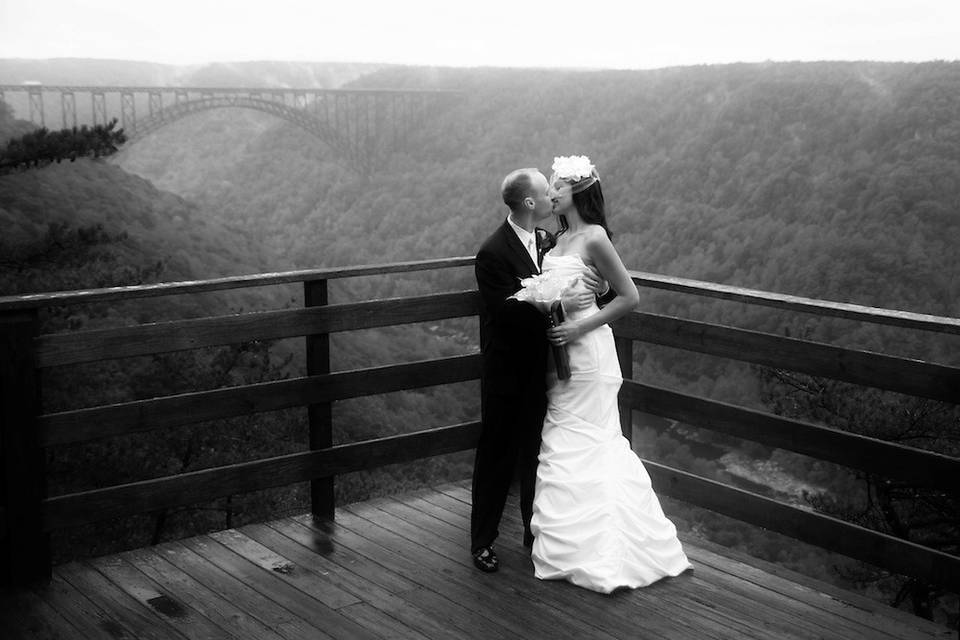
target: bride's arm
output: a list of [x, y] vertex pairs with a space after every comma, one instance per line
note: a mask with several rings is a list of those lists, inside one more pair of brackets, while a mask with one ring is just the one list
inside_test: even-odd
[[569, 321], [548, 330], [548, 338], [555, 344], [563, 344], [575, 340], [586, 333], [598, 327], [611, 322], [633, 310], [639, 304], [639, 295], [635, 286], [613, 245], [602, 228], [597, 228], [585, 244], [585, 250], [602, 277], [609, 282], [611, 287], [617, 294], [613, 300], [598, 312], [581, 320]]

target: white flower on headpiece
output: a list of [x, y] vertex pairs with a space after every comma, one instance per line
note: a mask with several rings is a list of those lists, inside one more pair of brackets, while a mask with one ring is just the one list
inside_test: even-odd
[[555, 176], [563, 180], [574, 182], [591, 177], [595, 169], [588, 156], [561, 156], [554, 158], [554, 162], [551, 168]]

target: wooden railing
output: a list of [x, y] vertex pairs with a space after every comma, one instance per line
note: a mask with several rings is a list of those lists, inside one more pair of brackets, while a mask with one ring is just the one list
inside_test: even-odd
[[[49, 532], [57, 529], [211, 500], [223, 496], [310, 481], [312, 512], [330, 518], [334, 511], [333, 479], [340, 474], [474, 448], [481, 426], [475, 421], [333, 447], [331, 405], [338, 400], [477, 379], [481, 368], [478, 353], [346, 372], [330, 372], [330, 333], [477, 315], [479, 297], [472, 291], [330, 305], [327, 286], [332, 279], [472, 266], [471, 257], [394, 264], [265, 274], [201, 281], [0, 298], [0, 437], [3, 491], [0, 524], [5, 581], [18, 584], [50, 575]], [[637, 311], [613, 325], [625, 380], [620, 399], [625, 434], [630, 434], [631, 411], [637, 410], [870, 472], [956, 492], [960, 460], [796, 420], [656, 387], [633, 380], [633, 341], [659, 344], [956, 403], [960, 398], [960, 368], [952, 367]], [[307, 451], [64, 495], [46, 496], [43, 448], [293, 407], [308, 407], [311, 446]], [[41, 369], [118, 358], [297, 336], [306, 337], [307, 376], [53, 413], [42, 413], [37, 380]], [[960, 591], [960, 558], [650, 461], [645, 462], [659, 492], [898, 572]], [[247, 313], [40, 336], [38, 316], [43, 307], [225, 290], [302, 282], [304, 308]], [[834, 316], [960, 335], [960, 320], [805, 299], [676, 278], [632, 272], [638, 285], [828, 316]]]

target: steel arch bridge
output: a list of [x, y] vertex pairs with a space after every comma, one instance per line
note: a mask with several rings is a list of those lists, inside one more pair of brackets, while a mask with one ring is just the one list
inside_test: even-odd
[[[39, 126], [48, 126], [47, 104], [59, 102], [59, 115], [64, 129], [83, 124], [105, 124], [115, 117], [119, 120], [130, 142], [135, 142], [171, 123], [204, 111], [225, 108], [240, 108], [260, 111], [292, 123], [327, 143], [344, 163], [363, 174], [370, 174], [391, 152], [408, 149], [412, 133], [432, 116], [450, 104], [460, 92], [446, 91], [337, 89], [282, 89], [248, 88], [59, 86], [25, 84], [21, 85], [0, 85], [0, 99], [9, 102], [19, 99], [18, 106], [29, 112], [30, 121]], [[48, 116], [52, 122], [56, 117], [56, 112]]]

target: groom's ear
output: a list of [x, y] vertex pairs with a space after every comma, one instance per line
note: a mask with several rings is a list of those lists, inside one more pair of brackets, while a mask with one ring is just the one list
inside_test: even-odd
[[536, 204], [535, 200], [531, 197], [530, 198], [529, 196], [524, 198], [523, 202], [525, 206], [529, 209], [535, 209], [536, 205]]

